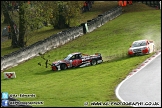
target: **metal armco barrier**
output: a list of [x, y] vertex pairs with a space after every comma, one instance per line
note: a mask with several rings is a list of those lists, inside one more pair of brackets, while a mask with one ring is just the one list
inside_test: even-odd
[[[91, 20], [89, 20], [85, 23], [83, 23], [77, 27], [73, 27], [64, 31], [60, 32], [49, 37], [43, 40], [37, 42], [27, 47], [21, 49], [17, 51], [11, 53], [2, 57], [1, 58], [1, 71], [2, 71], [8, 68], [16, 66], [20, 63], [30, 59], [36, 56], [39, 56], [39, 53], [43, 54], [48, 51], [52, 49], [56, 48], [59, 46], [63, 45], [68, 42], [73, 40], [78, 37], [83, 35], [89, 32], [91, 32], [104, 24], [110, 20], [114, 19], [115, 18], [121, 14], [122, 14], [122, 7], [116, 7], [112, 9], [97, 17]], [[84, 26], [87, 24], [88, 29]], [[89, 30], [87, 31], [85, 30]]]

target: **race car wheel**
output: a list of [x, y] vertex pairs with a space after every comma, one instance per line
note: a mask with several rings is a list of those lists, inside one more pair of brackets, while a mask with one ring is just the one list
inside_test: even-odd
[[96, 65], [97, 63], [97, 61], [93, 59], [91, 62], [91, 65]]
[[63, 70], [67, 69], [67, 68], [66, 64], [61, 64], [60, 66], [61, 70]]

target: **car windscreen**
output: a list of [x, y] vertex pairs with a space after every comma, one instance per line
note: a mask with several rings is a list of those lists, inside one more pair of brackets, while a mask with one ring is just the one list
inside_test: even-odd
[[70, 54], [68, 56], [64, 58], [64, 60], [68, 60], [74, 55]]
[[146, 46], [146, 41], [140, 41], [138, 42], [134, 42], [132, 45], [132, 47], [135, 47]]

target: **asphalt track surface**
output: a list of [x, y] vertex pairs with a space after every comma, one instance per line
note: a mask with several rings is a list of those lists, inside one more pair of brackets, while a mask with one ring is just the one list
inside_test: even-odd
[[126, 79], [121, 82], [116, 89], [116, 95], [123, 105], [124, 104], [129, 105], [135, 107], [161, 107], [161, 50], [157, 55], [157, 53], [144, 62], [143, 63], [141, 66], [141, 68], [137, 69], [134, 72], [134, 74], [132, 74], [133, 72], [132, 73], [128, 75]]

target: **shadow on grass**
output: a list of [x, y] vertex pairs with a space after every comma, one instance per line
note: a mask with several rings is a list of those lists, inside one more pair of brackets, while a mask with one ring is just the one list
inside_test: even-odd
[[51, 28], [52, 29], [38, 31], [35, 31], [35, 33], [45, 33], [45, 34], [50, 32], [57, 31], [55, 30]]
[[6, 50], [4, 51], [9, 50], [16, 50], [20, 48], [13, 48], [9, 46], [10, 47], [5, 47], [0, 49], [2, 50]]
[[51, 70], [47, 70], [42, 72], [36, 73], [33, 74], [37, 75], [43, 75], [54, 74], [62, 72], [65, 72], [69, 70], [75, 70], [85, 68], [90, 66], [85, 66], [87, 67], [81, 67], [71, 68], [64, 70], [55, 71]]
[[58, 71], [47, 70], [45, 71], [37, 73], [33, 73], [36, 75], [43, 75], [52, 74], [58, 72]]
[[19, 50], [19, 48], [6, 47], [5, 48], [1, 48], [1, 52], [2, 50], [1, 55], [2, 56], [7, 55], [15, 51]]
[[3, 81], [14, 80], [16, 78], [7, 79], [4, 78], [0, 80]]

